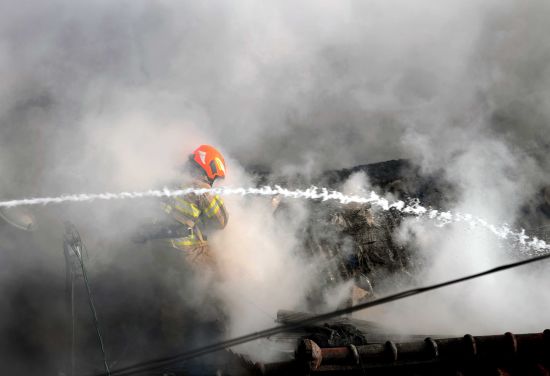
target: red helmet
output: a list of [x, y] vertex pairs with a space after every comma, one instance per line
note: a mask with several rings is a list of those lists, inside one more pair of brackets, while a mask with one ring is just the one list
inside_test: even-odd
[[217, 177], [221, 178], [225, 178], [225, 163], [224, 158], [220, 152], [215, 148], [209, 145], [200, 145], [197, 149], [193, 151], [192, 155], [190, 156], [192, 160], [198, 164], [206, 174], [210, 181], [214, 181]]

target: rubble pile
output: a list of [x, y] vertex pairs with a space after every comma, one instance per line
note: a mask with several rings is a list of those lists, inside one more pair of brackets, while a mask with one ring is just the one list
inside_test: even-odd
[[[396, 231], [406, 216], [394, 209], [387, 211], [377, 210], [364, 205], [328, 203], [321, 205], [310, 203], [310, 223], [305, 231], [304, 250], [312, 257], [320, 256], [327, 261], [319, 272], [319, 277], [324, 283], [322, 288], [351, 280], [355, 280], [355, 284], [360, 290], [359, 299], [376, 297], [377, 286], [386, 279], [398, 277], [403, 282], [414, 282], [416, 272], [425, 262], [412, 245], [400, 242], [396, 235]], [[443, 173], [436, 173], [426, 176], [407, 160], [394, 160], [372, 164], [357, 166], [352, 168], [325, 172], [319, 179], [318, 184], [338, 190], [346, 180], [355, 173], [364, 172], [372, 188], [381, 194], [391, 194], [393, 198], [407, 202], [412, 199], [418, 199], [425, 207], [439, 209], [450, 207], [456, 202], [459, 194], [454, 186], [445, 179]], [[525, 228], [529, 234], [548, 242], [550, 238], [550, 187], [546, 187], [532, 200], [524, 206], [517, 226]]]
[[[319, 290], [353, 279], [355, 285], [346, 304], [375, 297], [377, 286], [386, 279], [397, 275], [405, 281], [414, 279], [415, 270], [423, 260], [416, 256], [414, 247], [397, 241], [395, 233], [404, 219], [403, 214], [396, 210], [383, 211], [363, 205], [351, 204], [346, 205], [325, 202], [323, 206], [311, 203], [309, 224], [305, 232], [304, 250], [313, 258], [320, 256], [326, 261], [319, 272], [319, 279], [324, 282]], [[320, 184], [337, 190], [352, 174], [364, 172], [373, 188], [383, 194], [390, 194], [397, 199], [406, 201], [419, 197], [424, 206], [440, 207], [444, 201], [449, 203], [449, 197], [454, 197], [454, 191], [441, 175], [423, 176], [418, 169], [405, 160], [394, 160], [324, 173], [320, 178]]]

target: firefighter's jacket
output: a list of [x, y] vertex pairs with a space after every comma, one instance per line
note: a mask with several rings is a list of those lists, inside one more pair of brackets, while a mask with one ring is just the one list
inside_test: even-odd
[[[182, 197], [170, 197], [163, 200], [162, 207], [168, 218], [168, 224], [174, 229], [164, 241], [168, 242], [169, 246], [184, 251], [192, 251], [203, 248], [207, 246], [207, 235], [211, 230], [222, 229], [226, 226], [228, 219], [228, 215], [223, 202], [219, 195], [213, 195], [209, 193], [199, 194], [191, 193]], [[208, 183], [198, 180], [194, 180], [191, 185], [195, 188], [211, 188]], [[183, 184], [182, 188], [188, 188], [190, 184]]]

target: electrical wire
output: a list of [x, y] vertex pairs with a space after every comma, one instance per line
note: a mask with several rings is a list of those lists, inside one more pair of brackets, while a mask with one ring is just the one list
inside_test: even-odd
[[[105, 371], [105, 375], [110, 376], [111, 372], [108, 363], [102, 335], [100, 330], [99, 323], [91, 289], [83, 259], [83, 244], [76, 227], [69, 222], [66, 222], [65, 227], [66, 225], [65, 241], [66, 245], [72, 250], [76, 257], [82, 270], [82, 274], [88, 297], [88, 301], [94, 322], [96, 333], [102, 354]], [[72, 302], [72, 308], [74, 313], [74, 281], [73, 279]], [[74, 371], [74, 351], [73, 349], [72, 361], [73, 373]], [[73, 338], [74, 336], [74, 314], [73, 312]], [[74, 337], [73, 339], [73, 348], [74, 346]]]
[[76, 318], [75, 295], [75, 284], [74, 275], [71, 271], [72, 276], [71, 277], [71, 324], [72, 328], [71, 343], [71, 376], [75, 376], [76, 360]]
[[99, 326], [99, 324], [95, 307], [91, 290], [88, 279], [86, 270], [82, 259], [82, 255], [80, 255], [79, 259], [83, 273], [83, 277], [87, 291], [89, 304], [92, 315], [94, 320], [94, 324], [96, 331], [102, 354], [106, 375], [110, 376], [111, 374], [107, 360], [107, 358], [103, 340]]
[[[117, 376], [130, 375], [150, 371], [171, 365], [177, 362], [188, 360], [205, 355], [231, 347], [287, 331], [293, 330], [321, 321], [391, 302], [466, 281], [482, 277], [490, 274], [545, 260], [550, 258], [550, 253], [503, 265], [474, 274], [427, 286], [412, 289], [404, 291], [371, 301], [325, 313], [314, 316], [298, 321], [252, 333], [242, 336], [209, 345], [168, 357], [151, 360], [129, 366], [111, 371], [110, 375]], [[95, 376], [109, 376], [104, 373]]]

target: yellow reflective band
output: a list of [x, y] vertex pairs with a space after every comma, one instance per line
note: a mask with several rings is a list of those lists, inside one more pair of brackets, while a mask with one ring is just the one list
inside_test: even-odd
[[216, 206], [212, 212], [207, 213], [207, 217], [210, 218], [218, 213], [220, 209], [220, 206], [216, 205]]
[[210, 204], [206, 210], [205, 213], [207, 216], [209, 218], [218, 213], [220, 209], [220, 206], [223, 205], [223, 201], [221, 199], [217, 194], [212, 200]]
[[189, 247], [201, 245], [206, 244], [206, 242], [199, 239], [194, 237], [190, 237], [171, 239], [170, 241], [172, 245], [174, 248]]
[[198, 218], [200, 214], [200, 211], [197, 209], [193, 208], [192, 210], [188, 210], [185, 208], [177, 204], [176, 204], [175, 208], [184, 214], [193, 218]]
[[[193, 218], [197, 218], [200, 216], [201, 212], [199, 208], [195, 205], [184, 200], [180, 198], [175, 199], [179, 202], [175, 204], [175, 208], [181, 212]], [[183, 204], [181, 205], [177, 204], [179, 203]]]
[[207, 209], [206, 210], [207, 212], [213, 208], [214, 206], [215, 205], [216, 205], [218, 200], [220, 200], [219, 195], [216, 195], [212, 200], [209, 205]]
[[172, 211], [172, 207], [170, 205], [163, 203], [162, 206], [163, 204], [163, 208], [165, 212], [169, 214]]
[[193, 246], [197, 244], [199, 243], [195, 240], [186, 239], [188, 240], [173, 239], [175, 240], [171, 240], [171, 242], [174, 248], [189, 246]]
[[176, 200], [183, 205], [188, 208], [196, 214], [197, 216], [200, 215], [200, 210], [194, 203], [190, 202], [178, 197], [176, 197]]

